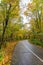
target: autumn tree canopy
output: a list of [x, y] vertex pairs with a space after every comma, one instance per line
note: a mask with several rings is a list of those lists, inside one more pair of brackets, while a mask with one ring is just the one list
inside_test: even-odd
[[42, 43], [43, 41], [43, 28], [42, 30], [43, 26], [43, 0], [32, 0], [31, 4], [30, 2], [29, 4], [28, 2], [27, 9], [24, 13], [24, 15], [25, 15], [29, 18], [30, 16], [31, 19], [29, 23], [30, 24], [30, 28], [32, 35], [32, 39], [35, 38], [33, 39], [37, 39], [41, 41]]
[[[8, 22], [13, 21], [14, 23], [15, 19], [16, 21], [19, 16], [20, 9], [19, 4], [20, 0], [1, 0], [0, 7], [0, 22], [1, 20], [0, 25], [2, 25], [3, 28], [1, 29], [3, 29], [2, 34], [2, 41], [3, 43], [5, 33], [8, 23]], [[2, 44], [2, 43], [1, 42], [1, 44]]]

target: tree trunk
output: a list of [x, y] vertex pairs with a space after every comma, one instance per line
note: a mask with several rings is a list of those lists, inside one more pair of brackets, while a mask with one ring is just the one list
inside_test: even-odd
[[9, 8], [7, 13], [6, 14], [5, 25], [3, 29], [2, 38], [0, 45], [0, 49], [1, 47], [4, 42], [4, 37], [7, 26], [8, 25], [9, 17], [11, 6], [11, 4], [9, 4]]

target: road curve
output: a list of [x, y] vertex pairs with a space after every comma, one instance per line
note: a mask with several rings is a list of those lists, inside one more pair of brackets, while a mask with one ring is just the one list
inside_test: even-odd
[[16, 46], [14, 51], [13, 54], [12, 58], [11, 65], [43, 65], [43, 48], [40, 48], [34, 45], [30, 44], [27, 40], [23, 40], [23, 41], [18, 42], [17, 46]]

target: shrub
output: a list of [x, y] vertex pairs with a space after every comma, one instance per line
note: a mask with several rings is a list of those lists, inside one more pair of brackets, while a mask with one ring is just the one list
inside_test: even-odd
[[37, 39], [32, 39], [31, 42], [32, 43], [34, 44], [43, 46], [43, 43]]

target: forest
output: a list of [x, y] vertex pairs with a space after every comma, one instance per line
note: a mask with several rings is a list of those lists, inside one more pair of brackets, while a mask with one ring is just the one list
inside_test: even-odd
[[[0, 5], [0, 65], [10, 65], [12, 53], [14, 48], [17, 44], [18, 41], [24, 40], [28, 40], [30, 43], [43, 47], [43, 0], [32, 0], [30, 3], [29, 1], [26, 7], [27, 9], [23, 12], [24, 16], [28, 19], [28, 24], [27, 21], [24, 25], [23, 21], [23, 17], [20, 15], [21, 11], [20, 4], [21, 0], [1, 0]], [[26, 26], [29, 25], [29, 27]], [[30, 17], [30, 21], [29, 19]]]

